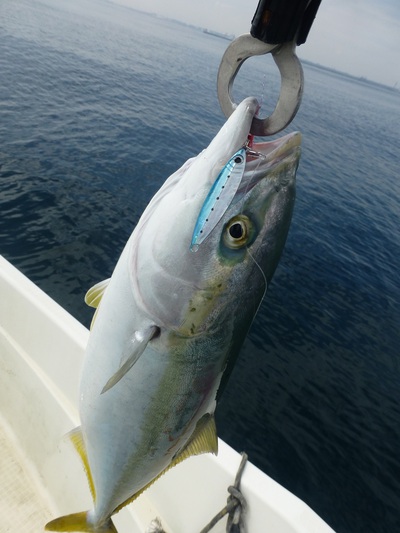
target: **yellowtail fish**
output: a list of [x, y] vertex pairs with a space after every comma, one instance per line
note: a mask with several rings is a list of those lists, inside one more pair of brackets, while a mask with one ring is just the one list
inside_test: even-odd
[[290, 224], [295, 197], [295, 176], [300, 154], [300, 133], [294, 133], [277, 140], [248, 146], [249, 130], [259, 105], [255, 98], [247, 98], [237, 108], [207, 148], [169, 178], [151, 200], [126, 245], [110, 279], [96, 285], [86, 294], [86, 302], [96, 308], [84, 361], [80, 389], [80, 408], [81, 426], [72, 432], [71, 438], [83, 459], [94, 501], [93, 510], [59, 518], [47, 524], [47, 531], [115, 532], [111, 516], [138, 496], [164, 472], [187, 457], [206, 452], [218, 453], [214, 414], [217, 401], [281, 256]]

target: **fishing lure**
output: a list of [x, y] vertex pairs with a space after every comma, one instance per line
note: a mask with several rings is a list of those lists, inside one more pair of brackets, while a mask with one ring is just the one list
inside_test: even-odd
[[211, 188], [202, 207], [194, 228], [190, 249], [195, 253], [201, 244], [207, 238], [218, 223], [229, 206], [234, 197], [243, 177], [246, 161], [246, 149], [242, 148], [234, 154], [221, 171]]

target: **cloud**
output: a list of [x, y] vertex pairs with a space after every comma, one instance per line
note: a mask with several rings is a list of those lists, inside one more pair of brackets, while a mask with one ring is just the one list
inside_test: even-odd
[[358, 76], [362, 76], [391, 85], [400, 82], [400, 62], [398, 58], [398, 51], [400, 47], [400, 9], [390, 1], [375, 3], [369, 0], [324, 0], [321, 4], [320, 8], [306, 44], [299, 49], [299, 55], [310, 60], [342, 70]]
[[[370, 0], [323, 0], [306, 43], [298, 48], [299, 56], [321, 64], [359, 76], [363, 76], [389, 85], [400, 84], [400, 63], [398, 56], [400, 45], [400, 0], [381, 0], [377, 3]], [[188, 2], [188, 0], [113, 0], [120, 3], [180, 20], [198, 26], [238, 35], [249, 31], [257, 3], [246, 0], [203, 0], [199, 2]]]

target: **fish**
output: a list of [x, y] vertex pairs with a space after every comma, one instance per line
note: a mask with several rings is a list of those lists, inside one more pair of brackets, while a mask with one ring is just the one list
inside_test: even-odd
[[[249, 142], [251, 124], [260, 107], [255, 97], [248, 97], [241, 102], [206, 148], [169, 177], [148, 204], [122, 252], [111, 277], [89, 289], [84, 300], [95, 309], [81, 374], [79, 407], [81, 426], [71, 432], [70, 437], [83, 462], [94, 503], [92, 510], [57, 518], [46, 525], [46, 530], [60, 531], [114, 532], [111, 516], [137, 497], [169, 469], [191, 456], [206, 453], [218, 453], [218, 441], [214, 416], [216, 407], [246, 336], [280, 259], [290, 227], [295, 199], [296, 173], [300, 157], [301, 133], [295, 132], [269, 142]], [[201, 227], [207, 233], [200, 238]]]

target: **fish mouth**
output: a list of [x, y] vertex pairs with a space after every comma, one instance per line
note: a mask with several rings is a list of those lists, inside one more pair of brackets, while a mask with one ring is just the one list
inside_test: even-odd
[[255, 143], [247, 149], [246, 170], [252, 166], [261, 165], [264, 167], [272, 167], [277, 165], [288, 158], [291, 158], [294, 154], [297, 158], [300, 153], [301, 142], [302, 138], [301, 133], [296, 131], [288, 134], [278, 139], [272, 141]]
[[302, 137], [300, 132], [296, 131], [272, 141], [254, 143], [253, 147], [257, 153], [261, 153], [266, 157], [270, 157], [274, 158], [279, 156], [284, 155], [299, 147], [300, 147]]
[[294, 183], [301, 150], [301, 141], [302, 137], [299, 132], [293, 132], [273, 141], [254, 143], [246, 149], [246, 163], [245, 170], [242, 182], [238, 192], [248, 191], [264, 179], [268, 179], [274, 182], [276, 186], [283, 187]]

